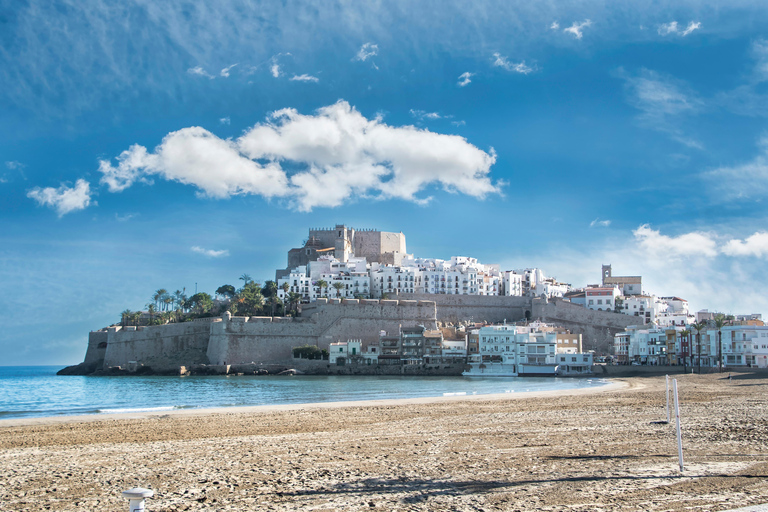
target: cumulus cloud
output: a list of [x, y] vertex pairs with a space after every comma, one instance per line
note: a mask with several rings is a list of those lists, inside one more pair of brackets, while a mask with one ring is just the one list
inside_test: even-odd
[[658, 28], [658, 34], [664, 36], [674, 34], [684, 37], [690, 34], [701, 27], [701, 23], [692, 21], [689, 23], [685, 29], [681, 30], [676, 20], [668, 23], [660, 25]]
[[281, 72], [280, 65], [277, 63], [273, 62], [271, 66], [270, 67], [270, 71], [271, 75], [275, 78], [279, 78], [281, 76]]
[[303, 75], [295, 75], [289, 79], [292, 81], [313, 82], [318, 82], [319, 80], [317, 77], [306, 74], [301, 74]]
[[612, 263], [615, 275], [643, 275], [643, 290], [661, 296], [677, 295], [688, 300], [693, 311], [705, 308], [736, 313], [768, 310], [768, 298], [755, 283], [764, 281], [765, 259], [768, 255], [768, 233], [761, 231], [743, 240], [734, 239], [712, 232], [693, 232], [669, 235], [643, 225], [630, 233], [622, 234], [618, 232], [603, 244], [590, 244], [588, 249], [569, 251], [567, 257], [558, 256], [556, 251], [542, 254], [534, 260], [553, 275], [568, 276], [568, 281], [578, 286], [599, 282], [601, 264]]
[[238, 65], [238, 63], [236, 63], [224, 68], [220, 71], [220, 76], [224, 77], [228, 77], [230, 76], [230, 72], [232, 69]]
[[470, 83], [471, 83], [471, 77], [474, 76], [474, 73], [466, 72], [458, 76], [459, 80], [456, 84], [460, 87], [464, 87]]
[[195, 66], [197, 67], [187, 69], [187, 73], [194, 75], [205, 77], [210, 79], [214, 79], [215, 77], [207, 72], [205, 69], [199, 66]]
[[663, 235], [658, 230], [654, 230], [646, 223], [632, 232], [640, 247], [649, 253], [656, 256], [665, 256], [670, 258], [695, 256], [714, 257], [718, 253], [716, 241], [710, 233], [696, 232], [687, 233], [674, 237]]
[[500, 191], [499, 184], [491, 181], [489, 172], [497, 157], [494, 152], [486, 153], [459, 136], [434, 133], [411, 126], [397, 127], [384, 124], [380, 118], [369, 120], [343, 100], [319, 110], [315, 115], [302, 115], [292, 108], [273, 112], [266, 122], [257, 124], [237, 140], [222, 140], [201, 127], [185, 128], [167, 135], [152, 153], [137, 144], [117, 156], [115, 165], [110, 161], [100, 161], [101, 181], [113, 192], [123, 190], [137, 181], [154, 176], [195, 186], [206, 196], [217, 198], [246, 194], [283, 198], [297, 210], [308, 211], [316, 207], [333, 207], [358, 197], [395, 198], [418, 202], [429, 200], [416, 195], [428, 186], [437, 184], [447, 191], [481, 198]]
[[28, 197], [36, 201], [42, 206], [47, 206], [54, 209], [58, 213], [59, 217], [71, 212], [84, 209], [90, 205], [91, 201], [90, 184], [82, 179], [78, 179], [74, 187], [69, 187], [63, 184], [58, 188], [47, 187], [45, 188], [36, 187], [30, 190], [27, 194]]
[[502, 67], [508, 71], [512, 71], [527, 75], [528, 74], [535, 70], [534, 69], [526, 65], [524, 61], [517, 63], [510, 62], [506, 57], [501, 55], [501, 54], [497, 52], [493, 54], [494, 59], [493, 66], [498, 67]]
[[569, 33], [578, 39], [582, 39], [583, 35], [583, 29], [589, 27], [592, 23], [590, 19], [587, 19], [580, 23], [575, 22], [569, 27], [566, 28], [562, 31], [565, 33]]
[[745, 256], [768, 257], [768, 232], [757, 232], [744, 240], [734, 239], [728, 241], [721, 251], [725, 254], [732, 256]]
[[549, 28], [552, 30], [558, 30], [560, 27], [560, 25], [558, 21], [553, 21]]
[[591, 222], [590, 223], [590, 227], [609, 227], [611, 223], [611, 220], [601, 220], [597, 218]]
[[225, 257], [229, 256], [229, 250], [217, 250], [205, 249], [198, 246], [194, 246], [190, 248], [194, 252], [209, 257], [214, 258]]
[[230, 117], [227, 116], [219, 119], [220, 124], [226, 125], [230, 125], [231, 123]]
[[369, 42], [363, 44], [356, 55], [354, 60], [365, 61], [371, 57], [378, 55], [378, 45]]

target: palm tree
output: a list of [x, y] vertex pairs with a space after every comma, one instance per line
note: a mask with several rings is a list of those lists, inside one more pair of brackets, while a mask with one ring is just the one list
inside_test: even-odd
[[718, 352], [719, 368], [719, 372], [722, 373], [722, 327], [726, 325], [727, 321], [726, 317], [722, 314], [717, 314], [714, 320], [715, 326], [718, 330]]
[[693, 329], [697, 331], [697, 355], [698, 373], [701, 374], [701, 332], [706, 329], [707, 323], [703, 321], [692, 324]]
[[163, 299], [164, 295], [167, 294], [167, 290], [163, 288], [157, 290], [153, 296], [153, 297], [156, 307], [159, 307], [160, 304]]
[[252, 277], [245, 273], [238, 279], [245, 281], [243, 287], [245, 287], [248, 283], [252, 281]]
[[290, 285], [287, 283], [289, 282], [285, 282], [279, 287], [283, 290], [284, 294], [284, 297], [287, 297], [288, 292], [290, 288]]
[[322, 297], [322, 293], [324, 288], [327, 288], [328, 284], [325, 280], [321, 279], [317, 281], [316, 284], [320, 290], [320, 294]]
[[125, 309], [121, 314], [121, 321], [122, 327], [126, 326], [127, 322], [129, 322], [132, 315], [132, 313], [130, 309]]
[[150, 303], [149, 302], [146, 306], [149, 314], [150, 319], [149, 320], [149, 325], [152, 325], [153, 323], [154, 314], [156, 310], [154, 304]]
[[344, 288], [344, 284], [338, 281], [334, 283], [333, 284], [332, 286], [336, 289], [337, 293], [337, 299], [338, 297], [339, 299], [341, 290]]
[[293, 311], [297, 311], [297, 306], [301, 300], [302, 297], [300, 293], [290, 292], [288, 295], [288, 302], [290, 306]]
[[271, 307], [271, 311], [273, 318], [275, 315], [275, 311], [276, 305], [280, 303], [280, 300], [275, 293], [268, 298]]

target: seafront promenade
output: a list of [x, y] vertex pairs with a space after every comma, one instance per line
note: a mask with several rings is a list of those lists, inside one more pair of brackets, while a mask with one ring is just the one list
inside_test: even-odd
[[244, 412], [212, 411], [60, 423], [29, 419], [26, 425], [0, 427], [0, 510], [128, 510], [120, 491], [137, 486], [151, 487], [156, 496], [146, 504], [149, 511], [196, 510], [665, 510], [727, 510], [768, 501], [768, 424], [765, 420], [767, 375], [733, 373], [730, 381], [726, 374], [678, 375], [686, 471], [679, 473], [674, 427], [656, 423], [664, 418], [664, 376], [629, 377], [610, 388], [533, 395], [458, 397], [398, 401], [253, 408]]

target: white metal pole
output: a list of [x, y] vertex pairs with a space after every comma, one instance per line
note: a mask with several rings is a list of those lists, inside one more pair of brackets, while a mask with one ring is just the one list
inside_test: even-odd
[[680, 471], [683, 472], [684, 468], [681, 431], [681, 424], [680, 415], [678, 394], [677, 383], [677, 379], [673, 379], [674, 398], [675, 408], [676, 422], [677, 438], [679, 461]]
[[669, 397], [670, 393], [669, 382], [669, 377], [670, 376], [666, 375], [666, 403], [667, 419], [667, 423], [669, 423], [671, 419], [670, 416], [670, 408]]

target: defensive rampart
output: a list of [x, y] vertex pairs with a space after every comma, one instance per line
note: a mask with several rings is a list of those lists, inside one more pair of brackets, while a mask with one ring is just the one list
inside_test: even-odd
[[443, 294], [400, 294], [398, 298], [417, 300], [427, 300], [435, 302], [437, 310], [437, 320], [443, 323], [455, 323], [472, 321], [479, 322], [500, 323], [504, 321], [513, 322], [526, 319], [526, 311], [530, 315], [532, 311], [532, 299], [528, 297], [502, 296], [453, 295]]
[[340, 304], [334, 299], [329, 305], [324, 298], [304, 307], [301, 318], [237, 317], [211, 325], [211, 336], [207, 354], [211, 364], [234, 364], [264, 361], [289, 363], [292, 357], [291, 348], [310, 344], [327, 350], [331, 342], [352, 339], [361, 339], [365, 345], [378, 339], [380, 331], [397, 332], [401, 326], [423, 325], [430, 330], [436, 328], [435, 303], [427, 301], [405, 301], [347, 300]]
[[90, 373], [96, 370], [114, 367], [131, 368], [144, 366], [161, 373], [178, 371], [180, 366], [211, 365], [226, 365], [252, 363], [292, 364], [292, 348], [309, 344], [327, 350], [331, 342], [360, 338], [365, 344], [378, 340], [380, 330], [396, 333], [400, 328], [422, 325], [428, 329], [436, 329], [436, 309], [434, 301], [406, 301], [348, 300], [344, 301], [321, 299], [317, 303], [305, 306], [300, 318], [269, 317], [233, 317], [227, 313], [222, 317], [200, 319], [190, 322], [147, 327], [127, 327], [113, 326], [103, 330], [90, 333], [85, 361], [70, 373]]

